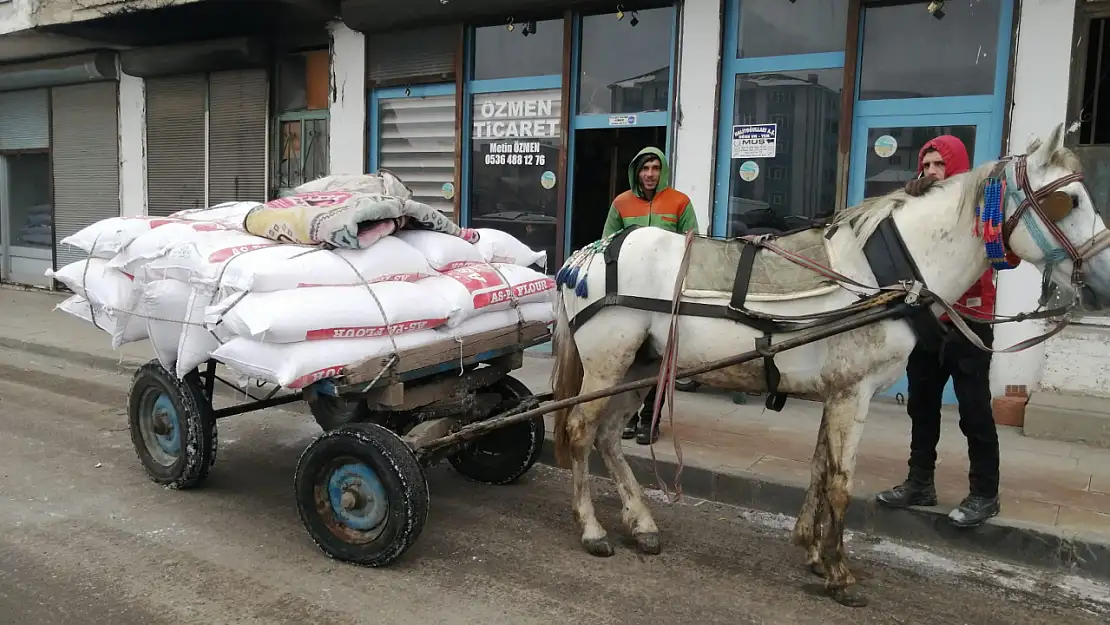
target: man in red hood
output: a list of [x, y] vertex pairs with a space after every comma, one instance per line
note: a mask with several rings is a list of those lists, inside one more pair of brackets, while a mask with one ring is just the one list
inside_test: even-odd
[[[934, 473], [937, 456], [936, 449], [940, 437], [942, 397], [946, 383], [951, 377], [959, 405], [960, 429], [968, 440], [970, 494], [949, 516], [951, 523], [958, 527], [975, 527], [999, 513], [999, 450], [997, 432], [993, 418], [989, 382], [991, 354], [978, 349], [953, 328], [941, 345], [918, 342], [909, 359], [907, 373], [909, 388], [907, 410], [912, 422], [908, 479], [904, 483], [877, 495], [877, 501], [887, 507], [932, 506], [937, 504]], [[918, 178], [908, 183], [905, 190], [911, 196], [921, 196], [936, 182], [969, 171], [970, 165], [967, 149], [957, 137], [944, 135], [927, 142], [919, 152]], [[956, 304], [955, 308], [976, 318], [988, 320], [993, 316], [996, 294], [992, 268], [988, 270]], [[969, 326], [988, 348], [993, 344], [993, 329], [990, 325], [971, 322]], [[940, 318], [947, 325], [951, 323], [946, 314]]]

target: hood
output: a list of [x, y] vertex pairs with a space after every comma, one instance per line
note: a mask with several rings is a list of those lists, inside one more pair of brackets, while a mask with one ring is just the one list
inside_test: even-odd
[[654, 147], [647, 147], [643, 149], [633, 158], [628, 167], [628, 175], [630, 187], [637, 197], [644, 197], [643, 191], [640, 186], [637, 174], [639, 167], [644, 156], [651, 155], [659, 158], [661, 165], [660, 179], [655, 193], [658, 193], [669, 186], [669, 164], [664, 152]]
[[960, 139], [950, 135], [942, 135], [931, 140], [924, 144], [919, 153], [917, 168], [917, 175], [921, 174], [923, 168], [922, 164], [924, 156], [931, 148], [938, 151], [945, 162], [946, 177], [968, 172], [970, 168], [970, 161], [966, 147]]

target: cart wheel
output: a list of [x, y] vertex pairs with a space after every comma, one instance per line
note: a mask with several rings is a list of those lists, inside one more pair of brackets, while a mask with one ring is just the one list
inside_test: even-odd
[[306, 397], [310, 410], [319, 426], [326, 432], [334, 430], [344, 425], [366, 421], [370, 420], [370, 411], [368, 406], [361, 398], [351, 399], [317, 392], [312, 394], [311, 398]]
[[173, 489], [186, 489], [198, 486], [203, 482], [215, 461], [217, 448], [216, 422], [211, 405], [201, 388], [199, 376], [194, 370], [182, 380], [168, 372], [155, 360], [140, 367], [133, 377], [128, 402], [129, 429], [138, 457], [152, 480]]
[[684, 392], [696, 392], [699, 388], [701, 384], [693, 379], [685, 378], [676, 379], [675, 386], [676, 390]]
[[[545, 436], [544, 419], [540, 417], [496, 430], [474, 441], [457, 453], [448, 458], [452, 466], [465, 477], [478, 482], [497, 485], [504, 485], [514, 482], [530, 470], [541, 454]], [[511, 376], [507, 376], [482, 391], [499, 393], [503, 400], [496, 410], [498, 413], [512, 409], [522, 401], [533, 395], [526, 385]]]
[[299, 514], [306, 529], [319, 548], [329, 556], [345, 562], [374, 567], [385, 566], [397, 559], [415, 543], [426, 522], [430, 501], [426, 479], [416, 457], [406, 443], [391, 431], [373, 423], [353, 423], [322, 434], [300, 455], [295, 477], [295, 492]]

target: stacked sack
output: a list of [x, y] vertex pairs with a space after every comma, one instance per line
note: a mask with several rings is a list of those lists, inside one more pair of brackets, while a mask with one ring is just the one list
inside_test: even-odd
[[211, 358], [248, 377], [294, 389], [340, 375], [345, 367], [367, 359], [515, 325], [520, 322], [551, 322], [554, 281], [530, 266], [546, 264], [545, 253], [533, 251], [512, 236], [497, 230], [479, 229], [476, 244], [442, 232], [402, 229], [361, 249], [335, 249], [276, 241], [246, 233], [242, 227], [247, 214], [263, 205], [252, 202], [230, 202], [206, 209], [179, 212], [169, 217], [112, 218], [98, 222], [61, 241], [84, 251], [89, 257], [48, 273], [75, 293], [58, 308], [97, 326], [111, 336], [113, 347], [149, 338], [160, 363], [180, 378]]

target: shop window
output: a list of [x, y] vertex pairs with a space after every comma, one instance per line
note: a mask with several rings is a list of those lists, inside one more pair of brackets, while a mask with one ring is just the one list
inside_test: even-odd
[[763, 57], [844, 51], [849, 0], [741, 0], [739, 15], [739, 41], [736, 53], [738, 58]]
[[395, 173], [413, 192], [414, 199], [437, 209], [454, 219], [456, 131], [456, 107], [454, 94], [441, 96], [384, 98], [377, 101], [379, 122], [377, 130], [378, 167]]
[[1110, 69], [1110, 18], [1094, 17], [1089, 19], [1086, 28], [1078, 37], [1082, 45], [1077, 48], [1082, 72], [1076, 81], [1072, 98], [1079, 122], [1079, 132], [1070, 136], [1077, 139], [1074, 150], [1083, 163], [1086, 177], [1085, 182], [1095, 205], [1105, 220], [1110, 219]]
[[945, 2], [942, 11], [930, 12], [928, 2], [865, 6], [863, 20], [863, 40], [859, 98], [864, 100], [983, 95], [994, 94], [1000, 15], [1002, 0], [978, 0], [974, 2]]
[[[771, 212], [776, 217], [795, 215], [809, 217], [831, 213], [836, 203], [837, 135], [829, 122], [839, 118], [843, 73], [841, 69], [816, 70], [737, 75], [735, 79], [735, 111], [754, 110], [757, 114], [753, 122], [738, 114], [734, 116], [733, 137], [758, 136], [767, 129], [750, 125], [771, 124], [771, 116], [766, 113], [776, 93], [780, 93], [795, 104], [779, 114], [784, 118], [783, 127], [789, 127], [790, 133], [777, 132], [772, 142], [756, 146], [735, 142], [730, 149], [727, 236], [739, 236], [747, 224], [767, 219], [759, 213]], [[794, 152], [801, 154], [796, 160], [789, 155]]]
[[275, 151], [273, 183], [276, 188], [275, 195], [288, 194], [296, 186], [328, 174], [328, 114], [330, 83], [330, 55], [326, 49], [285, 55], [280, 58], [275, 74], [277, 147]]
[[48, 152], [22, 152], [3, 156], [7, 177], [8, 223], [3, 225], [8, 228], [10, 245], [14, 247], [23, 247], [52, 249], [54, 241], [52, 199], [51, 160]]
[[473, 80], [514, 78], [555, 75], [562, 75], [564, 28], [562, 18], [535, 22], [513, 21], [511, 31], [508, 24], [475, 28], [474, 35]]
[[611, 13], [587, 16], [582, 19], [578, 110], [578, 114], [608, 114], [656, 111], [666, 111], [668, 107], [674, 9], [667, 7], [624, 13], [624, 17], [619, 20]]
[[556, 225], [558, 210], [558, 190], [563, 181], [557, 178], [561, 138], [561, 91], [557, 89], [473, 95], [473, 122], [471, 131], [470, 192], [470, 226], [501, 229], [515, 236], [534, 249], [547, 251], [548, 258], [556, 258]]

